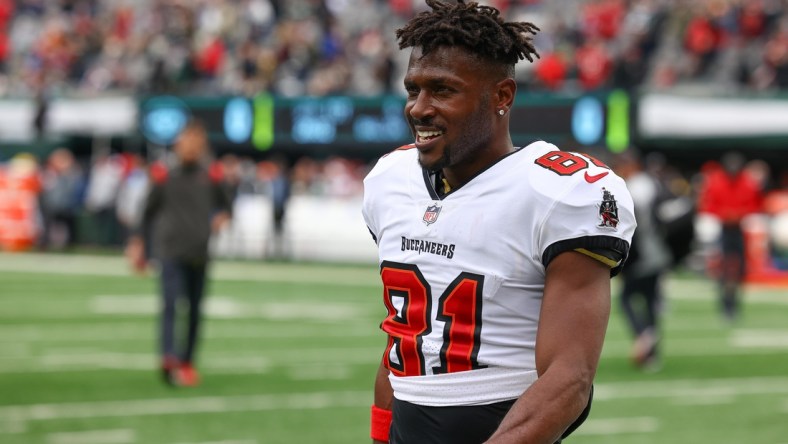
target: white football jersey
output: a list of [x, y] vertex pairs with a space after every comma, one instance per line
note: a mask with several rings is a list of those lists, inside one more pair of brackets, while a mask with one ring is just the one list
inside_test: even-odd
[[[363, 216], [378, 246], [384, 303], [389, 313], [380, 326], [388, 335], [388, 344], [383, 357], [396, 398], [418, 404], [436, 406], [487, 404], [517, 398], [536, 380], [535, 343], [544, 286], [546, 265], [557, 255], [568, 250], [581, 250], [604, 261], [608, 260], [599, 251], [617, 251], [625, 258], [635, 227], [633, 204], [623, 180], [598, 160], [583, 154], [565, 152], [546, 142], [535, 142], [500, 159], [460, 188], [440, 197], [428, 172], [418, 164], [418, 150], [410, 144], [382, 157], [364, 180]], [[619, 265], [610, 262], [615, 273]]]

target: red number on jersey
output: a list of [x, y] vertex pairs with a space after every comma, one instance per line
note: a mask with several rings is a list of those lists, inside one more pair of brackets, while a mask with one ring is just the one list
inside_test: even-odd
[[484, 276], [468, 273], [461, 273], [449, 286], [440, 299], [438, 310], [438, 319], [445, 322], [444, 331], [444, 340], [440, 354], [440, 367], [433, 368], [433, 373], [452, 373], [485, 367], [478, 364], [477, 360], [480, 343], [482, 304], [482, 292]]
[[592, 156], [582, 153], [574, 153], [562, 151], [552, 151], [538, 158], [535, 163], [560, 175], [565, 176], [571, 175], [588, 167], [588, 161], [601, 168], [610, 169], [607, 165]]
[[[422, 337], [432, 332], [431, 313], [431, 289], [417, 266], [385, 261], [382, 266], [381, 275], [384, 286], [384, 303], [389, 313], [380, 326], [389, 336], [383, 359], [384, 365], [396, 376], [420, 376], [426, 374], [422, 347]], [[461, 273], [449, 286], [439, 299], [438, 320], [444, 321], [443, 344], [440, 353], [440, 366], [432, 369], [434, 373], [450, 373], [484, 367], [477, 362], [480, 343], [483, 276], [469, 273]], [[398, 362], [391, 361], [392, 352], [396, 354]], [[400, 298], [401, 305], [395, 303], [395, 298]]]
[[[431, 332], [431, 326], [428, 321], [431, 310], [431, 292], [428, 284], [417, 267], [413, 265], [389, 263], [384, 262], [381, 271], [381, 276], [384, 286], [384, 303], [388, 311], [388, 315], [380, 326], [389, 336], [388, 342], [384, 356], [384, 365], [395, 374], [401, 376], [424, 375], [425, 371], [424, 359], [421, 350], [422, 336]], [[389, 358], [393, 348], [395, 351], [399, 362], [394, 362]], [[402, 304], [399, 311], [395, 304], [395, 298], [401, 298]]]
[[573, 153], [562, 151], [552, 151], [542, 156], [535, 161], [535, 163], [560, 175], [565, 176], [573, 174], [588, 167], [588, 162], [583, 158]]
[[608, 169], [610, 169], [606, 164], [592, 156], [585, 153], [578, 153], [585, 157], [598, 167]]

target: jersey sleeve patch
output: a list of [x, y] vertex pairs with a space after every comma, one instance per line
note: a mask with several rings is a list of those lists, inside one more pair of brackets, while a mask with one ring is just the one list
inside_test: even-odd
[[545, 267], [560, 254], [567, 251], [578, 251], [604, 263], [611, 267], [611, 277], [616, 275], [620, 270], [627, 256], [629, 249], [629, 243], [622, 239], [610, 236], [585, 236], [581, 237], [559, 241], [552, 244], [546, 249], [542, 256], [542, 262]]

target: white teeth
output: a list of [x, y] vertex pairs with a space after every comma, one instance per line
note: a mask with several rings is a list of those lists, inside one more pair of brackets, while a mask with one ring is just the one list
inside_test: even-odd
[[428, 139], [442, 135], [442, 132], [438, 131], [417, 131], [418, 138], [423, 140]]

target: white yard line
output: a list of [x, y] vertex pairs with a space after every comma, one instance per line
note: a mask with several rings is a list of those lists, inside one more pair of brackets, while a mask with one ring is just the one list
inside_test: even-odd
[[[239, 301], [236, 297], [218, 295], [211, 295], [206, 299], [205, 316], [216, 319], [241, 319], [248, 318], [255, 319], [325, 321], [340, 321], [344, 319], [357, 319], [366, 317], [376, 314], [353, 303], [335, 302], [324, 300], [318, 304], [311, 301], [285, 301], [256, 303]], [[89, 301], [89, 311], [94, 314], [107, 315], [158, 315], [160, 308], [160, 302], [158, 297], [154, 295], [96, 295]]]
[[[302, 367], [306, 364], [313, 367], [334, 366], [338, 363], [345, 365], [354, 365], [373, 364], [379, 357], [382, 349], [378, 347], [360, 347], [335, 349], [325, 348], [269, 351], [253, 355], [240, 352], [206, 353], [199, 364], [201, 369], [212, 374], [258, 374], [265, 373], [276, 367]], [[0, 358], [0, 374], [17, 373], [42, 373], [101, 370], [143, 371], [151, 371], [157, 368], [158, 358], [155, 353], [123, 353], [86, 349], [52, 349], [36, 357], [13, 358]], [[301, 378], [310, 378], [305, 373], [295, 373]]]
[[[380, 287], [380, 280], [375, 264], [355, 266], [328, 266], [266, 263], [262, 261], [240, 262], [219, 261], [213, 263], [209, 272], [212, 277], [223, 280], [244, 281], [337, 284], [364, 287]], [[123, 257], [117, 256], [67, 255], [34, 253], [0, 253], [0, 271], [24, 273], [45, 273], [96, 276], [132, 276], [131, 270]], [[155, 273], [144, 279], [155, 279]]]
[[[126, 400], [68, 403], [0, 406], [0, 424], [9, 424], [32, 421], [110, 417], [154, 416], [172, 414], [214, 413], [248, 411], [318, 409], [342, 407], [363, 407], [369, 404], [370, 391], [347, 391], [343, 392], [323, 392], [296, 394], [268, 394], [241, 396], [187, 397], [183, 398]], [[788, 377], [763, 378], [740, 378], [657, 381], [595, 384], [595, 401], [643, 398], [671, 398], [680, 399], [704, 397], [770, 394], [788, 394]], [[651, 419], [636, 418], [636, 428], [640, 431], [654, 427]], [[621, 419], [614, 419], [609, 423], [600, 422], [599, 429], [614, 428]], [[784, 403], [784, 410], [788, 411], [788, 403]], [[10, 427], [0, 427], [4, 431]]]
[[[742, 298], [744, 304], [756, 303], [765, 304], [788, 305], [788, 296], [784, 293], [763, 292], [764, 289], [759, 288], [758, 291], [748, 290], [745, 289], [745, 293]], [[715, 302], [718, 297], [716, 289], [707, 289], [695, 288], [699, 291], [689, 291], [684, 286], [682, 291], [672, 291], [669, 297], [671, 300], [694, 301], [704, 301]], [[695, 287], [696, 286], [686, 282], [682, 282], [682, 286], [686, 285]], [[771, 289], [765, 289], [766, 292]]]
[[[9, 350], [30, 348], [25, 342], [106, 342], [129, 341], [149, 341], [155, 336], [156, 332], [153, 326], [156, 320], [148, 319], [136, 322], [112, 323], [66, 324], [40, 323], [9, 326], [0, 326], [0, 355], [7, 345]], [[247, 326], [229, 325], [229, 323], [212, 322], [205, 332], [206, 339], [237, 339], [272, 338], [276, 339], [322, 337], [366, 337], [379, 336], [383, 334], [374, 323], [368, 326], [350, 325], [328, 327], [324, 324], [292, 324], [278, 325], [263, 323]]]
[[369, 406], [371, 394], [367, 391], [346, 391], [344, 392], [320, 392], [297, 394], [267, 394], [244, 396], [234, 396], [192, 397], [157, 399], [138, 399], [110, 401], [6, 406], [0, 407], [0, 422], [21, 422], [55, 420], [120, 417], [131, 417], [212, 413], [241, 412], [275, 410], [302, 410]]
[[653, 417], [634, 417], [630, 418], [618, 418], [588, 419], [575, 433], [578, 435], [600, 435], [607, 436], [617, 434], [644, 433], [651, 433], [656, 432], [659, 428], [659, 421]]
[[784, 330], [743, 330], [739, 331], [734, 331], [732, 336], [729, 341], [733, 346], [751, 348], [755, 347], [766, 348], [775, 348], [788, 349], [788, 331]]
[[680, 398], [673, 401], [673, 404], [683, 406], [703, 406], [726, 405], [732, 404], [736, 402], [736, 397], [732, 394], [727, 393], [725, 394], [710, 394], [705, 396], [697, 397]]
[[[78, 371], [108, 369], [148, 371], [158, 363], [154, 351], [142, 353], [122, 353], [103, 343], [115, 343], [119, 340], [151, 340], [155, 332], [148, 326], [145, 330], [122, 325], [114, 329], [107, 324], [100, 326], [74, 327], [68, 331], [43, 331], [29, 326], [17, 329], [0, 328], [0, 345], [10, 341], [19, 345], [35, 341], [63, 343], [68, 340], [89, 342], [92, 346], [50, 348], [44, 349], [18, 348], [19, 353], [0, 353], [0, 373]], [[221, 374], [261, 374], [273, 367], [299, 366], [305, 363], [317, 365], [340, 362], [344, 364], [368, 364], [378, 357], [381, 348], [376, 346], [364, 347], [293, 349], [268, 350], [264, 352], [239, 350], [233, 352], [209, 353], [201, 364], [207, 370]], [[785, 353], [788, 348], [788, 330], [759, 329], [732, 332], [728, 338], [672, 339], [665, 343], [665, 353], [671, 357], [726, 356], [749, 356]], [[222, 329], [208, 329], [207, 338], [219, 337], [227, 339], [246, 337], [276, 338], [299, 337], [370, 337], [382, 334], [376, 328], [354, 329], [355, 335], [329, 329], [325, 331], [306, 326], [299, 329], [284, 328], [267, 330], [267, 335], [246, 334], [250, 329], [220, 332]], [[626, 340], [611, 340], [604, 345], [603, 357], [625, 358], [629, 356], [631, 343]]]
[[115, 429], [113, 430], [98, 430], [74, 432], [60, 432], [48, 434], [46, 440], [47, 444], [130, 444], [136, 442], [136, 431], [131, 429]]
[[335, 364], [314, 366], [293, 366], [288, 369], [288, 374], [291, 379], [297, 381], [305, 381], [310, 380], [314, 381], [339, 380], [350, 379], [353, 370], [349, 365]]
[[752, 395], [771, 395], [788, 394], [788, 377], [755, 377], [749, 378], [694, 379], [676, 380], [658, 380], [616, 383], [603, 383], [595, 385], [594, 400], [601, 401], [623, 399], [652, 398], [673, 398], [680, 399], [695, 398], [717, 398], [729, 396]]

